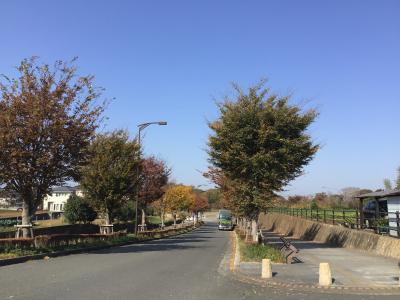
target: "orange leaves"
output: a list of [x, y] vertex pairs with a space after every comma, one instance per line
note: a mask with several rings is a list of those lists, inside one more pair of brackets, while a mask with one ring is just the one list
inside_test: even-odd
[[194, 197], [194, 201], [190, 209], [193, 212], [197, 212], [202, 211], [208, 208], [209, 204], [208, 205], [208, 200], [204, 197], [199, 194], [196, 193]]
[[192, 187], [191, 186], [177, 185], [173, 185], [168, 188], [164, 196], [165, 205], [167, 210], [171, 212], [175, 212], [187, 210], [194, 204], [195, 198]]

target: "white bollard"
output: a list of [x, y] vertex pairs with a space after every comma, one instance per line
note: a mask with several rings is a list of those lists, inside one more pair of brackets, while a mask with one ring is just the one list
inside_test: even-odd
[[271, 261], [270, 259], [262, 259], [262, 272], [261, 277], [267, 279], [272, 278], [272, 274]]
[[322, 286], [330, 286], [332, 283], [332, 277], [331, 270], [329, 264], [330, 263], [320, 263], [319, 270], [319, 285]]

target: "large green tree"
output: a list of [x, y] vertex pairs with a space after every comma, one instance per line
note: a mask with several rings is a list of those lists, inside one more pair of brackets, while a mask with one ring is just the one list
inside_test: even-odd
[[132, 200], [137, 187], [137, 171], [139, 167], [139, 147], [135, 140], [130, 140], [127, 132], [118, 130], [111, 133], [102, 134], [97, 136], [90, 147], [91, 155], [89, 162], [82, 168], [82, 177], [81, 184], [84, 190], [85, 196], [97, 210], [104, 214], [107, 225], [111, 225], [118, 211], [125, 203]]
[[[17, 68], [18, 75], [15, 79], [3, 76], [0, 82], [0, 184], [5, 185], [7, 189], [18, 193], [23, 201], [22, 224], [27, 225], [46, 194], [51, 193], [51, 186], [60, 185], [69, 180], [79, 180], [79, 167], [85, 163], [88, 157], [88, 146], [93, 138], [98, 124], [99, 118], [104, 108], [103, 104], [96, 104], [96, 100], [100, 95], [101, 90], [93, 86], [93, 76], [77, 76], [73, 62], [69, 63], [58, 61], [52, 66], [45, 64], [40, 64], [36, 58], [23, 60]], [[24, 229], [24, 236], [28, 236], [28, 231]]]
[[213, 133], [209, 136], [209, 160], [212, 166], [209, 177], [214, 178], [214, 182], [221, 187], [222, 191], [228, 193], [230, 205], [238, 215], [250, 220], [256, 221], [259, 213], [268, 206], [275, 193], [280, 191], [292, 180], [301, 174], [303, 167], [309, 163], [318, 149], [318, 145], [314, 144], [307, 130], [318, 114], [313, 110], [304, 111], [298, 106], [290, 104], [290, 97], [273, 94], [265, 86], [264, 81], [244, 91], [235, 85], [236, 96], [233, 100], [228, 98], [219, 105], [220, 117], [215, 121], [208, 124]]

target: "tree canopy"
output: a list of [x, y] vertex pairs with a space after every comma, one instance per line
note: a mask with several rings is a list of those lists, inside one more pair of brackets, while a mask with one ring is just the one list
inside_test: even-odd
[[386, 178], [383, 181], [385, 190], [389, 190], [396, 189], [400, 190], [400, 167], [398, 167], [397, 170], [397, 176], [392, 186], [392, 183], [390, 179]]
[[167, 188], [164, 197], [164, 203], [166, 210], [172, 214], [174, 218], [174, 221], [176, 221], [176, 215], [180, 212], [189, 210], [193, 204], [195, 200], [193, 190], [191, 186], [177, 185], [172, 185]]
[[68, 200], [66, 204], [65, 203], [64, 215], [66, 219], [70, 224], [83, 223], [85, 224], [90, 223], [95, 220], [97, 216], [96, 212], [87, 200], [82, 197], [75, 195], [71, 195]]
[[292, 180], [301, 174], [303, 167], [309, 163], [318, 149], [318, 145], [314, 144], [307, 130], [318, 114], [313, 110], [304, 111], [298, 106], [290, 104], [290, 97], [273, 94], [265, 86], [264, 81], [244, 91], [235, 85], [236, 98], [232, 100], [228, 98], [223, 102], [219, 104], [220, 115], [218, 119], [208, 124], [212, 132], [209, 138], [209, 161], [211, 166], [207, 176], [217, 184], [228, 200], [230, 208], [234, 209], [237, 214], [253, 219], [257, 217], [259, 212], [266, 207], [276, 192], [280, 191]]
[[191, 211], [195, 213], [200, 212], [206, 210], [209, 206], [209, 204], [207, 198], [197, 193], [194, 194], [194, 199], [189, 209]]
[[150, 157], [143, 159], [141, 163], [140, 183], [139, 194], [139, 201], [146, 204], [150, 202], [154, 201], [160, 198], [164, 193], [164, 187], [168, 182], [169, 176], [172, 170], [167, 166], [165, 162], [160, 159], [155, 158], [154, 156], [150, 156]]
[[77, 76], [74, 61], [69, 63], [58, 61], [52, 66], [45, 64], [40, 64], [36, 58], [23, 60], [17, 68], [18, 78], [10, 78], [3, 75], [0, 86], [0, 183], [21, 195], [24, 204], [22, 223], [27, 224], [46, 194], [50, 193], [51, 186], [60, 185], [69, 180], [79, 180], [80, 166], [86, 163], [88, 156], [88, 147], [94, 135], [105, 105], [96, 103], [102, 90], [93, 86], [93, 76]]
[[81, 183], [85, 193], [85, 197], [89, 199], [95, 208], [105, 214], [107, 224], [112, 223], [116, 213], [129, 199], [132, 199], [137, 187], [137, 169], [139, 166], [139, 147], [136, 141], [131, 141], [127, 132], [118, 130], [111, 133], [98, 135], [90, 146], [91, 156], [89, 161], [82, 169], [82, 179]]

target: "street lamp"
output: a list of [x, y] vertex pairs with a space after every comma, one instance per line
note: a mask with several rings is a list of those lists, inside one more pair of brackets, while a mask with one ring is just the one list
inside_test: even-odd
[[[144, 123], [137, 125], [138, 129], [138, 138], [137, 140], [139, 148], [139, 162], [140, 164], [141, 156], [140, 158], [141, 150], [141, 131], [149, 126], [154, 124], [162, 126], [168, 125], [166, 121], [159, 121], [157, 122], [150, 122]], [[140, 178], [139, 169], [140, 171], [139, 164], [137, 170], [136, 175], [136, 179], [137, 185], [135, 199], [135, 231], [134, 229], [135, 235], [136, 235], [138, 231], [138, 208], [139, 188], [139, 176]]]

